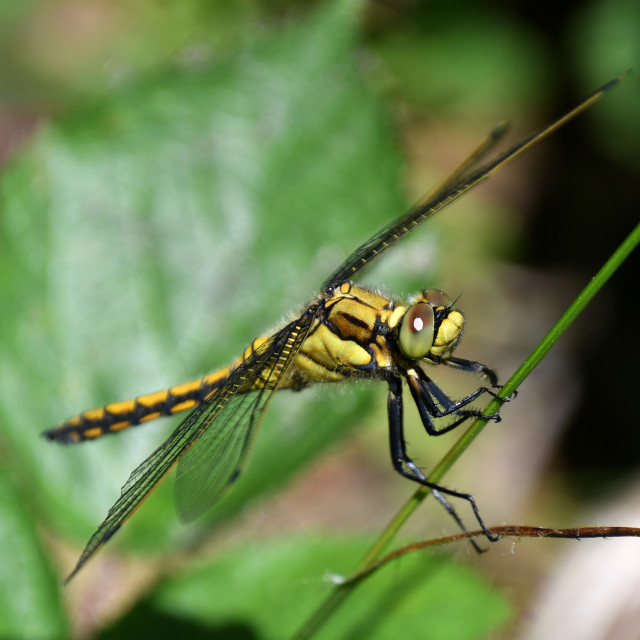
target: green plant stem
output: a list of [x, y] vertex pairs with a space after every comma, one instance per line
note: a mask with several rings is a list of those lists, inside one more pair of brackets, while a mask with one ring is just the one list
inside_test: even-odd
[[[558, 339], [568, 328], [591, 300], [640, 242], [640, 222], [593, 278], [542, 340], [502, 388], [500, 394], [506, 397], [511, 396], [542, 359]], [[428, 488], [421, 486], [395, 515], [357, 566], [354, 573], [365, 571], [371, 564], [377, 560], [403, 525], [430, 492]], [[494, 398], [483, 411], [484, 417], [478, 418], [449, 450], [428, 477], [429, 481], [437, 484], [482, 430], [492, 414], [499, 410], [502, 401]], [[328, 620], [354, 590], [361, 580], [337, 585], [321, 605], [308, 620], [296, 636], [296, 640], [311, 638]]]

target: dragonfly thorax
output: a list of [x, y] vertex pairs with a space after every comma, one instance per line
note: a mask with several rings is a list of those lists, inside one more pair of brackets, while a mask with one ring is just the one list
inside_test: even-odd
[[425, 290], [407, 303], [398, 302], [378, 292], [345, 281], [338, 286], [329, 289], [317, 299], [318, 312], [305, 340], [302, 344], [285, 381], [280, 387], [298, 390], [316, 382], [336, 382], [355, 377], [384, 378], [418, 360], [434, 364], [442, 362], [450, 357], [461, 337], [464, 320], [461, 313], [453, 309], [450, 299], [441, 291]]

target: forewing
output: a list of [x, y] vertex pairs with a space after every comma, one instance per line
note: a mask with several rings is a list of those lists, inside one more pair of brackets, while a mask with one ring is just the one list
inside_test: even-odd
[[180, 517], [189, 521], [211, 507], [240, 468], [264, 411], [283, 378], [307, 334], [315, 316], [315, 308], [309, 308], [302, 316], [276, 333], [251, 354], [230, 376], [225, 386], [215, 391], [181, 423], [165, 442], [134, 470], [122, 490], [119, 498], [109, 511], [107, 517], [89, 541], [66, 582], [74, 576], [94, 553], [114, 535], [176, 464], [184, 457], [185, 465], [181, 464], [176, 486]]
[[322, 285], [323, 291], [353, 277], [364, 267], [421, 224], [428, 220], [444, 208], [471, 190], [507, 164], [527, 151], [601, 98], [603, 94], [628, 76], [627, 72], [606, 84], [574, 108], [547, 126], [524, 138], [510, 149], [501, 153], [494, 159], [479, 167], [476, 165], [494, 145], [504, 132], [501, 127], [497, 127], [487, 138], [486, 147], [484, 142], [446, 178], [444, 182], [433, 190], [406, 214], [395, 220], [357, 249]]

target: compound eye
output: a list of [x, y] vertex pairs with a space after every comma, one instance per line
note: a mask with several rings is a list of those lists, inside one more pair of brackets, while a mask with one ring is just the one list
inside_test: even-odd
[[424, 303], [418, 303], [409, 308], [405, 314], [399, 332], [398, 344], [403, 354], [408, 358], [413, 360], [423, 358], [428, 353], [432, 346], [434, 338], [434, 313], [433, 308], [430, 304]]
[[426, 301], [434, 307], [451, 307], [451, 300], [448, 295], [441, 291], [436, 289], [431, 289], [423, 291], [423, 296]]

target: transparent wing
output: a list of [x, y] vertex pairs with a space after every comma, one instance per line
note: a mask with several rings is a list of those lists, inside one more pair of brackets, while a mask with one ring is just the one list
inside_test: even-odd
[[[250, 361], [238, 382], [239, 386], [237, 390], [225, 388], [224, 393], [230, 397], [221, 411], [211, 412], [199, 419], [198, 428], [202, 434], [179, 461], [175, 486], [176, 505], [180, 519], [185, 523], [194, 520], [209, 510], [222, 494], [238, 476], [262, 417], [295, 354], [306, 337], [313, 320], [313, 313], [296, 322], [293, 328], [279, 334], [266, 353], [255, 363]], [[209, 426], [213, 420], [218, 420], [210, 429]], [[246, 388], [255, 388], [247, 393]]]
[[466, 181], [476, 170], [487, 156], [497, 145], [508, 131], [508, 121], [503, 121], [494, 127], [476, 147], [438, 183], [425, 194], [415, 206], [436, 200], [441, 197], [453, 187]]
[[264, 389], [246, 394], [235, 394], [226, 406], [220, 424], [206, 430], [179, 462], [176, 475], [175, 494], [176, 507], [181, 521], [186, 523], [194, 520], [207, 511], [238, 475], [262, 415], [273, 392]]
[[382, 254], [418, 226], [431, 218], [437, 213], [488, 178], [494, 173], [544, 139], [557, 129], [589, 107], [629, 74], [626, 73], [604, 85], [576, 107], [545, 127], [523, 139], [510, 149], [500, 154], [493, 160], [478, 168], [477, 164], [494, 145], [504, 132], [501, 124], [488, 136], [486, 146], [484, 142], [437, 187], [433, 190], [406, 214], [392, 222], [355, 251], [322, 285], [323, 290], [354, 277], [363, 267]]
[[184, 458], [176, 485], [179, 510], [182, 519], [189, 520], [199, 515], [212, 505], [236, 475], [246, 455], [261, 418], [273, 394], [278, 388], [315, 318], [316, 308], [311, 306], [302, 316], [273, 335], [232, 372], [225, 386], [215, 391], [181, 423], [165, 442], [134, 470], [122, 490], [119, 498], [109, 511], [105, 520], [88, 542], [75, 567], [64, 582], [69, 581], [95, 553], [113, 536], [178, 462]]

